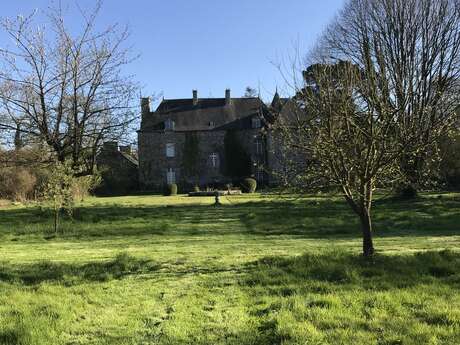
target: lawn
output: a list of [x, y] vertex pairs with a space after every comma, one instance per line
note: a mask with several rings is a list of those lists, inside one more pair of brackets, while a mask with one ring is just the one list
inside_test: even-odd
[[340, 198], [320, 196], [299, 199], [257, 195], [225, 197], [221, 207], [212, 206], [213, 198], [145, 196], [88, 199], [79, 205], [72, 220], [64, 221], [61, 234], [53, 235], [50, 213], [36, 206], [4, 205], [0, 210], [0, 344], [258, 344], [460, 344], [460, 194], [426, 195], [415, 201], [404, 202], [382, 199], [376, 201], [374, 212], [376, 258], [370, 263], [359, 256], [361, 245], [357, 220]]

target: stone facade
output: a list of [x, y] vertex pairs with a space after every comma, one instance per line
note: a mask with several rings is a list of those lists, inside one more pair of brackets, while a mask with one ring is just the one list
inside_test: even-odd
[[234, 135], [239, 145], [250, 159], [249, 174], [258, 180], [259, 184], [267, 183], [266, 165], [267, 159], [267, 152], [265, 131], [266, 115], [268, 110], [259, 98], [230, 98], [230, 91], [226, 90], [225, 98], [198, 99], [196, 90], [193, 98], [182, 100], [164, 100], [159, 106], [155, 112], [150, 112], [148, 100], [142, 98], [142, 121], [141, 128], [138, 133], [139, 167], [139, 180], [142, 188], [154, 190], [160, 189], [169, 183], [177, 183], [185, 189], [190, 188], [195, 185], [202, 187], [238, 182], [237, 180], [248, 176], [230, 176], [226, 154], [225, 139], [230, 132]]
[[96, 193], [102, 195], [121, 195], [137, 191], [139, 186], [139, 175], [138, 162], [132, 151], [130, 146], [118, 146], [118, 142], [105, 142], [97, 158], [97, 165], [102, 177], [102, 184], [97, 188]]

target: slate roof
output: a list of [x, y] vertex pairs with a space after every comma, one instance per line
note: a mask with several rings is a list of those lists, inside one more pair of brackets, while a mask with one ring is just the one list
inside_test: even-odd
[[106, 141], [103, 146], [97, 155], [97, 160], [102, 163], [103, 161], [108, 159], [111, 160], [116, 159], [119, 157], [127, 161], [136, 166], [140, 165], [139, 164], [138, 159], [132, 155], [119, 149], [118, 142], [114, 141]]
[[133, 164], [137, 166], [139, 166], [139, 163], [137, 159], [131, 155], [128, 154], [124, 152], [120, 152], [119, 150], [119, 152], [124, 158], [125, 159], [132, 163]]
[[278, 93], [278, 91], [276, 91], [276, 92], [271, 103], [271, 108], [275, 111], [280, 112], [285, 104], [289, 101], [289, 98], [281, 98]]
[[193, 104], [193, 99], [185, 99], [163, 100], [155, 111], [143, 117], [141, 127], [141, 131], [147, 131], [164, 130], [164, 122], [169, 119], [175, 122], [175, 131], [219, 130], [252, 128], [252, 117], [259, 116], [263, 122], [268, 113], [266, 105], [257, 97], [254, 98], [231, 98], [230, 103], [226, 104], [225, 98], [199, 98], [196, 105]]

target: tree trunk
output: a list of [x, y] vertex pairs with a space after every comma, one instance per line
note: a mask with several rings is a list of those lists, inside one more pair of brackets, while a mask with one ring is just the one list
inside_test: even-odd
[[57, 235], [59, 223], [59, 209], [55, 209], [54, 220], [54, 231], [56, 235]]
[[371, 221], [370, 210], [364, 207], [360, 215], [361, 224], [363, 239], [363, 256], [366, 257], [371, 257], [374, 253], [374, 249], [372, 235], [372, 223]]
[[374, 253], [374, 249], [372, 235], [372, 229], [371, 212], [370, 214], [372, 203], [372, 181], [363, 186], [362, 193], [366, 198], [362, 197], [358, 202], [353, 199], [349, 190], [344, 188], [344, 195], [347, 202], [353, 211], [358, 215], [360, 219], [362, 232], [363, 242], [363, 257], [371, 257]]

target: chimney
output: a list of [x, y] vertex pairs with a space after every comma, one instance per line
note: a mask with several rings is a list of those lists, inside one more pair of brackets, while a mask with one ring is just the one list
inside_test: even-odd
[[193, 105], [197, 105], [198, 101], [198, 94], [197, 90], [192, 90], [193, 98]]
[[146, 97], [142, 97], [144, 98], [141, 98], [141, 111], [142, 117], [149, 114], [150, 112], [150, 98]]
[[231, 91], [230, 89], [226, 89], [225, 92], [225, 103], [226, 105], [230, 104], [231, 100]]

